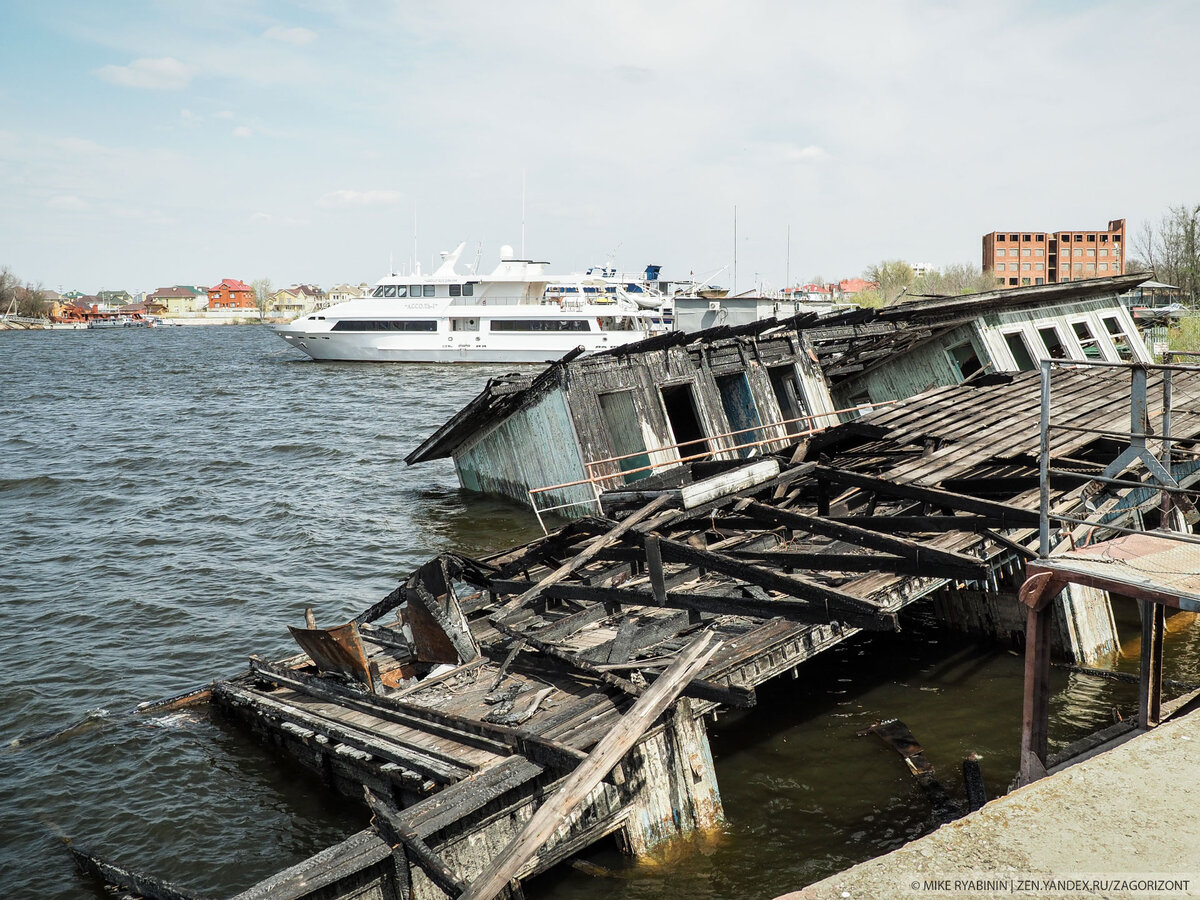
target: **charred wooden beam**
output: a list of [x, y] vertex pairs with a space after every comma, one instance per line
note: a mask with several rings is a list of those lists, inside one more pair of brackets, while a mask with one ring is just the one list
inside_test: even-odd
[[812, 472], [819, 479], [849, 487], [855, 487], [881, 494], [926, 502], [942, 508], [948, 508], [981, 515], [998, 517], [1004, 523], [1002, 527], [1037, 526], [1039, 521], [1038, 512], [991, 500], [987, 500], [937, 488], [924, 487], [911, 484], [902, 484], [886, 479], [826, 466], [818, 466]]
[[1005, 526], [1004, 519], [994, 516], [959, 515], [955, 516], [889, 515], [883, 514], [871, 516], [845, 516], [829, 517], [835, 522], [887, 533], [927, 533], [960, 532], [978, 533], [985, 529]]
[[774, 551], [731, 551], [731, 555], [745, 559], [752, 559], [784, 568], [808, 569], [822, 571], [857, 572], [881, 572], [932, 577], [951, 577], [967, 580], [977, 579], [986, 575], [987, 566], [981, 562], [977, 565], [957, 567], [943, 562], [929, 563], [893, 555], [866, 553], [810, 552]]
[[[664, 604], [668, 607], [718, 615], [731, 615], [765, 619], [778, 618], [808, 624], [828, 624], [833, 619], [854, 627], [876, 631], [892, 631], [897, 629], [895, 616], [877, 611], [868, 615], [846, 610], [832, 612], [823, 605], [803, 600], [783, 599], [762, 600], [733, 595], [716, 595], [668, 591]], [[555, 596], [599, 603], [613, 603], [636, 606], [657, 606], [658, 602], [652, 593], [629, 588], [607, 588], [560, 584], [551, 589]]]
[[71, 854], [77, 869], [83, 874], [96, 879], [106, 885], [151, 900], [201, 900], [201, 896], [184, 890], [173, 884], [104, 859], [83, 848], [68, 843], [67, 848]]
[[363, 787], [365, 800], [373, 815], [372, 826], [389, 845], [401, 845], [432, 881], [451, 898], [459, 898], [466, 890], [466, 886], [446, 864], [444, 860], [425, 843], [405, 822], [400, 811], [384, 799], [375, 795], [369, 787]]
[[874, 734], [899, 754], [929, 800], [938, 818], [944, 822], [956, 817], [956, 810], [943, 785], [936, 777], [934, 767], [926, 758], [922, 747], [906, 724], [898, 719], [893, 719], [879, 722], [860, 732], [859, 735]]
[[907, 557], [915, 562], [925, 561], [931, 564], [943, 564], [947, 569], [974, 571], [977, 578], [986, 573], [987, 569], [986, 563], [976, 557], [927, 545], [905, 538], [844, 524], [828, 517], [805, 515], [787, 510], [781, 510], [759, 503], [751, 502], [745, 505], [744, 511], [767, 522], [784, 525], [816, 534], [820, 534], [872, 549]]
[[879, 612], [879, 608], [870, 602], [830, 587], [790, 575], [786, 575], [758, 566], [752, 565], [727, 555], [709, 550], [701, 550], [682, 542], [660, 538], [660, 547], [664, 559], [681, 562], [721, 573], [746, 582], [795, 597], [826, 603], [838, 611], [850, 611], [873, 616]]

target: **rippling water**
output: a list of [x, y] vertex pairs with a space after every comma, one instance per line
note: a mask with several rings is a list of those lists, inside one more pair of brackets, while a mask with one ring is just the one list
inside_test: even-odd
[[[248, 655], [291, 653], [286, 624], [300, 624], [307, 605], [326, 623], [343, 621], [391, 590], [401, 575], [443, 548], [477, 552], [518, 543], [538, 533], [532, 516], [511, 505], [460, 492], [449, 463], [405, 467], [403, 457], [495, 374], [508, 368], [315, 364], [261, 328], [224, 327], [0, 334], [0, 622], [6, 637], [0, 715], [0, 897], [104, 897], [94, 885], [73, 875], [60, 836], [203, 894], [231, 894], [365, 826], [364, 810], [329, 793], [314, 776], [201, 709], [149, 717], [131, 715], [133, 706], [239, 670]], [[730, 826], [720, 835], [674, 847], [653, 862], [631, 865], [604, 846], [589, 854], [607, 877], [556, 870], [531, 885], [531, 897], [770, 897], [891, 848], [933, 827], [927, 804], [892, 750], [854, 733], [878, 718], [905, 718], [949, 781], [966, 752], [980, 751], [992, 795], [1004, 789], [1015, 770], [1021, 671], [1020, 658], [917, 632], [848, 644], [765, 691], [758, 711], [723, 719], [710, 730]], [[1053, 739], [1060, 743], [1109, 720], [1112, 705], [1132, 706], [1133, 688], [1080, 676], [1060, 677]], [[1171, 635], [1167, 654], [1175, 677], [1197, 677], [1200, 655], [1191, 635]]]

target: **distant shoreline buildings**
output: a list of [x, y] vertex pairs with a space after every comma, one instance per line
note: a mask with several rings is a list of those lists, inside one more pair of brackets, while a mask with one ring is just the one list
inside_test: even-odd
[[994, 277], [997, 287], [1005, 288], [1058, 283], [1124, 274], [1126, 260], [1125, 247], [1126, 219], [1117, 219], [1109, 221], [1107, 230], [1042, 232], [994, 231], [982, 237], [982, 270]]

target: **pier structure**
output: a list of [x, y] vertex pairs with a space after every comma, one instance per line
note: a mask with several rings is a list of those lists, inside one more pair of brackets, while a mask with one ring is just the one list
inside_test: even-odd
[[[1039, 374], [989, 375], [892, 404], [861, 419], [802, 438], [770, 456], [686, 465], [601, 495], [601, 514], [584, 516], [524, 546], [479, 559], [444, 553], [410, 575], [395, 591], [343, 627], [292, 629], [303, 654], [273, 663], [253, 658], [246, 674], [213, 684], [212, 700], [269, 742], [311, 766], [332, 785], [372, 806], [373, 827], [244, 892], [243, 900], [346, 897], [489, 898], [611, 834], [630, 853], [644, 853], [670, 838], [719, 823], [723, 813], [703, 718], [723, 707], [754, 705], [758, 686], [856, 634], [892, 631], [913, 604], [947, 590], [1015, 594], [1041, 537], [1040, 504], [1057, 516], [1102, 515], [1106, 524], [1145, 523], [1158, 507], [1135, 460], [1118, 485], [1103, 480], [1112, 456], [1108, 434], [1129, 421], [1122, 370], [1054, 372], [1053, 409], [1072, 430], [1051, 447], [1057, 475], [1043, 483], [1039, 476]], [[1080, 634], [1079, 598], [1060, 598], [1045, 609], [1065, 609], [1076, 658], [1111, 634]], [[1186, 372], [1173, 380], [1180, 408], [1200, 408], [1200, 373]], [[1200, 442], [1200, 415], [1175, 413], [1175, 442]], [[1173, 469], [1180, 485], [1193, 481], [1200, 466], [1194, 459]], [[1150, 420], [1163, 413], [1148, 402]]]

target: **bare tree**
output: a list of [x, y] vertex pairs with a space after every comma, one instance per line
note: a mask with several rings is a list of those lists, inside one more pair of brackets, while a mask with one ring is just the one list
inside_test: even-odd
[[[1194, 304], [1200, 291], [1200, 204], [1190, 206], [1182, 205], [1169, 208], [1156, 227], [1150, 222], [1145, 222], [1134, 243], [1134, 250], [1142, 263], [1150, 266], [1157, 279], [1179, 287], [1189, 304]], [[1133, 270], [1128, 258], [1126, 270]]]
[[868, 267], [864, 273], [863, 278], [878, 283], [880, 295], [885, 303], [893, 302], [913, 285], [915, 278], [913, 267], [909, 263], [902, 260], [886, 260]]
[[261, 278], [251, 282], [251, 286], [254, 291], [256, 304], [259, 314], [261, 323], [265, 319], [273, 291], [271, 280], [268, 278]]

